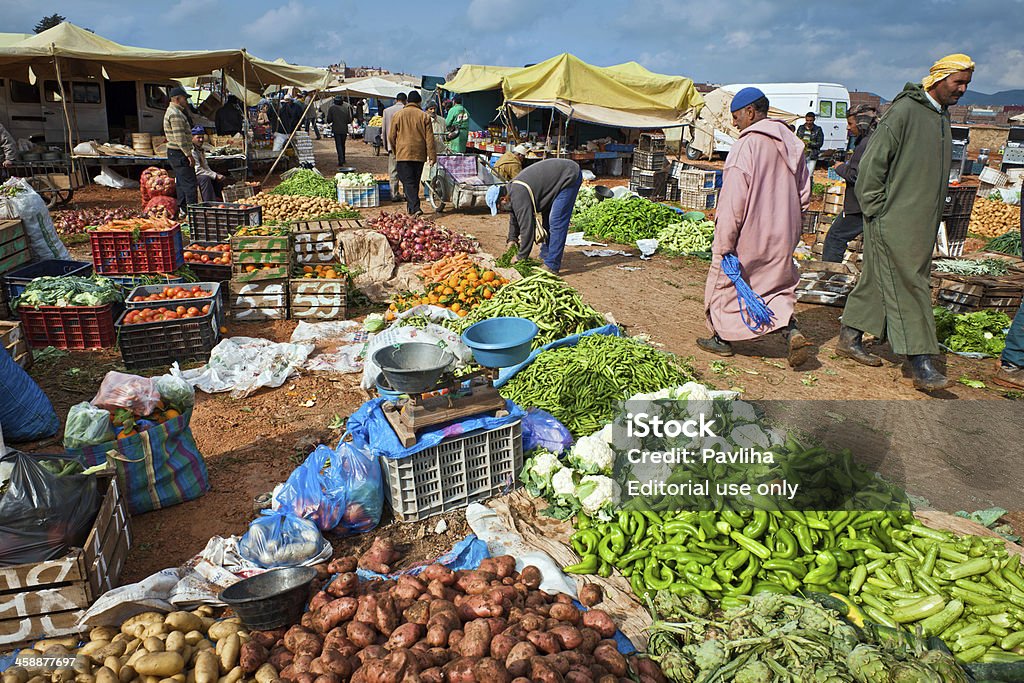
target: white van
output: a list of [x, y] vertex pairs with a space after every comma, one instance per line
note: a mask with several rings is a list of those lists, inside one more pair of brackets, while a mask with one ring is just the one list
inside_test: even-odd
[[[741, 83], [721, 86], [721, 90], [734, 94], [745, 87], [756, 87], [764, 92], [772, 109], [788, 112], [799, 119], [795, 125], [799, 126], [807, 112], [816, 112], [816, 124], [822, 128], [824, 135], [823, 151], [832, 150], [845, 150], [847, 146], [846, 116], [849, 108], [850, 97], [846, 87], [832, 83], [773, 83], [753, 84]], [[714, 130], [714, 151], [726, 153], [730, 148], [735, 139], [724, 131]], [[694, 148], [692, 157], [688, 148], [688, 156], [695, 159], [701, 153]]]
[[[91, 79], [72, 79], [64, 82], [64, 93], [73, 100], [68, 110], [75, 136], [73, 143], [89, 140], [121, 142], [125, 133], [144, 132], [161, 135], [163, 116], [169, 101], [167, 94], [176, 84], [171, 82], [125, 81], [111, 81]], [[64, 143], [66, 139], [66, 125], [60, 90], [56, 80], [41, 80], [34, 85], [19, 80], [0, 78], [0, 121], [16, 139], [27, 138], [50, 143]]]

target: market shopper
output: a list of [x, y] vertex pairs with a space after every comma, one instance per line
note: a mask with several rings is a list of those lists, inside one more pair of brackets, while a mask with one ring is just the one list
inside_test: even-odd
[[308, 93], [302, 102], [304, 115], [303, 124], [304, 131], [309, 135], [311, 128], [315, 135], [316, 139], [320, 140], [321, 136], [317, 120], [317, 109], [314, 103], [314, 97], [312, 93]]
[[389, 146], [395, 156], [397, 175], [403, 185], [407, 203], [407, 212], [411, 215], [421, 215], [419, 186], [425, 163], [436, 164], [436, 154], [432, 124], [428, 116], [420, 107], [422, 99], [418, 91], [409, 92], [406, 106], [391, 119], [389, 130]]
[[[810, 204], [811, 184], [801, 142], [784, 122], [768, 119], [769, 101], [758, 88], [744, 88], [734, 96], [731, 106], [733, 123], [741, 131], [725, 162], [723, 183], [717, 207], [711, 265], [705, 287], [705, 312], [711, 337], [696, 340], [702, 349], [721, 356], [733, 355], [732, 342], [757, 338], [781, 330], [787, 338], [789, 366], [796, 367], [809, 360], [811, 345], [797, 327], [794, 312], [799, 273], [793, 261], [793, 254], [801, 235], [802, 213]], [[743, 278], [774, 314], [771, 324], [752, 330], [747, 324], [736, 287], [723, 269], [723, 256], [734, 254], [741, 264]]]
[[907, 83], [881, 120], [860, 162], [855, 191], [864, 216], [864, 259], [861, 275], [844, 308], [836, 354], [870, 366], [881, 366], [882, 360], [863, 349], [863, 332], [888, 339], [893, 352], [907, 357], [915, 387], [926, 392], [946, 387], [949, 381], [933, 365], [932, 358], [939, 350], [930, 294], [931, 260], [947, 190], [952, 151], [948, 108], [958, 103], [972, 79], [975, 64], [966, 54], [952, 54], [936, 62], [921, 83]]
[[289, 136], [297, 129], [303, 118], [304, 110], [302, 106], [296, 102], [290, 94], [284, 97], [279, 117], [282, 130], [280, 131]]
[[469, 113], [462, 104], [462, 96], [457, 94], [453, 99], [453, 105], [449, 110], [445, 120], [449, 135], [448, 145], [455, 154], [465, 154], [468, 142], [469, 124]]
[[234, 95], [228, 95], [223, 106], [218, 109], [215, 115], [215, 126], [218, 135], [224, 135], [231, 136], [242, 133], [243, 128], [243, 114], [241, 108], [241, 101]]
[[526, 145], [520, 144], [505, 152], [494, 165], [494, 171], [505, 180], [513, 180], [523, 169], [523, 163], [529, 150]]
[[333, 103], [327, 111], [326, 120], [330, 124], [335, 144], [339, 168], [346, 166], [346, 143], [348, 135], [348, 128], [353, 118], [353, 109], [346, 99], [340, 96], [333, 97]]
[[191, 130], [193, 147], [192, 155], [197, 182], [202, 201], [207, 202], [220, 201], [222, 190], [226, 177], [216, 172], [209, 166], [203, 145], [205, 141], [205, 129], [201, 126], [196, 126]]
[[193, 145], [191, 132], [193, 127], [188, 108], [189, 93], [182, 87], [178, 86], [169, 91], [170, 102], [164, 116], [163, 127], [167, 143], [167, 158], [175, 177], [178, 206], [182, 214], [186, 213], [188, 205], [196, 201], [197, 191], [197, 180], [192, 157]]
[[545, 270], [556, 274], [560, 270], [573, 207], [582, 183], [582, 173], [579, 165], [573, 160], [553, 158], [538, 162], [525, 169], [508, 185], [495, 185], [486, 198], [494, 216], [499, 208], [508, 208], [511, 212], [508, 237], [508, 243], [519, 245], [518, 260], [529, 258], [535, 242], [541, 242], [540, 255]]
[[[996, 373], [993, 379], [994, 383], [1007, 388], [1024, 392], [1024, 305], [1023, 303], [1014, 318], [1005, 341], [1005, 347], [1000, 359]], [[1021, 225], [1024, 226], [1024, 203], [1021, 203], [1020, 211]]]
[[406, 93], [397, 93], [395, 104], [385, 109], [382, 113], [381, 135], [384, 146], [388, 154], [388, 170], [392, 201], [397, 202], [402, 200], [398, 190], [399, 186], [399, 180], [397, 172], [397, 163], [394, 152], [389, 143], [391, 123], [395, 115], [404, 109], [407, 99]]
[[846, 183], [843, 212], [835, 218], [824, 240], [822, 261], [839, 263], [843, 261], [848, 243], [863, 233], [863, 216], [857, 199], [855, 190], [859, 164], [871, 135], [877, 126], [878, 118], [876, 109], [870, 105], [862, 104], [850, 110], [847, 120], [847, 133], [856, 139], [856, 145], [848, 162], [837, 164], [834, 170]]
[[805, 146], [804, 156], [805, 155], [808, 172], [811, 177], [813, 183], [813, 175], [817, 161], [820, 155], [820, 151], [824, 143], [824, 134], [822, 128], [815, 123], [816, 117], [815, 112], [808, 112], [805, 116], [805, 122], [798, 127], [796, 131], [796, 136], [802, 140]]

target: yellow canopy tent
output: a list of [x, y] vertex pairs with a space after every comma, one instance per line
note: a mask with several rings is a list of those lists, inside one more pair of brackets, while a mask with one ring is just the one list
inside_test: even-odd
[[460, 67], [456, 75], [452, 80], [445, 83], [440, 87], [445, 90], [456, 93], [476, 92], [501, 89], [504, 76], [519, 71], [521, 67], [489, 66], [468, 64]]

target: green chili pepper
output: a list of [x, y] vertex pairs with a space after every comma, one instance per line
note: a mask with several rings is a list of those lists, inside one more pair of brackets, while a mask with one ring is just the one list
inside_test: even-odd
[[791, 560], [773, 559], [762, 562], [763, 569], [771, 571], [784, 571], [788, 572], [799, 579], [803, 579], [807, 573], [807, 569], [800, 563]]
[[564, 573], [577, 574], [590, 574], [594, 573], [598, 570], [599, 562], [600, 561], [597, 555], [584, 555], [581, 561], [577, 564], [563, 568]]
[[852, 570], [849, 588], [850, 595], [853, 595], [859, 592], [867, 577], [868, 572], [866, 566], [862, 565], [858, 565]]
[[729, 569], [735, 570], [747, 563], [750, 557], [750, 551], [741, 548], [730, 555], [725, 559], [724, 564]]
[[581, 529], [573, 534], [570, 538], [570, 543], [572, 547], [577, 554], [582, 556], [595, 554], [597, 550], [597, 546], [600, 540], [596, 531], [589, 529]]
[[683, 575], [687, 582], [694, 586], [702, 591], [709, 592], [722, 591], [722, 586], [718, 582], [699, 574], [692, 572], [684, 571]]
[[761, 559], [766, 560], [771, 557], [771, 551], [765, 546], [758, 541], [749, 538], [739, 532], [735, 531], [730, 534], [730, 538], [740, 546]]
[[649, 558], [643, 574], [643, 580], [649, 590], [665, 590], [672, 584], [675, 579], [675, 575], [669, 567], [663, 565], [659, 565], [653, 559]]
[[809, 585], [826, 584], [833, 580], [838, 572], [838, 563], [834, 555], [827, 551], [821, 551], [816, 554], [815, 561], [818, 566], [814, 569], [808, 572], [803, 579], [804, 583]]
[[762, 537], [768, 529], [769, 519], [767, 512], [760, 510], [753, 511], [753, 520], [743, 528], [743, 535], [749, 538], [756, 540]]
[[812, 541], [810, 529], [806, 526], [802, 525], [798, 525], [792, 530], [795, 536], [801, 549], [805, 554], [809, 555], [814, 552], [814, 545]]

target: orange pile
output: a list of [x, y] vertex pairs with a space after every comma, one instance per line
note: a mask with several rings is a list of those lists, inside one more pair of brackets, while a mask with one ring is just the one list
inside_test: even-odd
[[337, 264], [319, 264], [314, 266], [308, 265], [302, 266], [302, 279], [341, 279], [348, 274], [344, 267]]
[[461, 317], [465, 317], [471, 309], [493, 296], [495, 291], [509, 282], [494, 272], [474, 264], [461, 271], [451, 275], [446, 279], [428, 284], [425, 291], [420, 294], [411, 294], [394, 298], [385, 317], [392, 321], [397, 313], [422, 304], [428, 304], [448, 308]]

